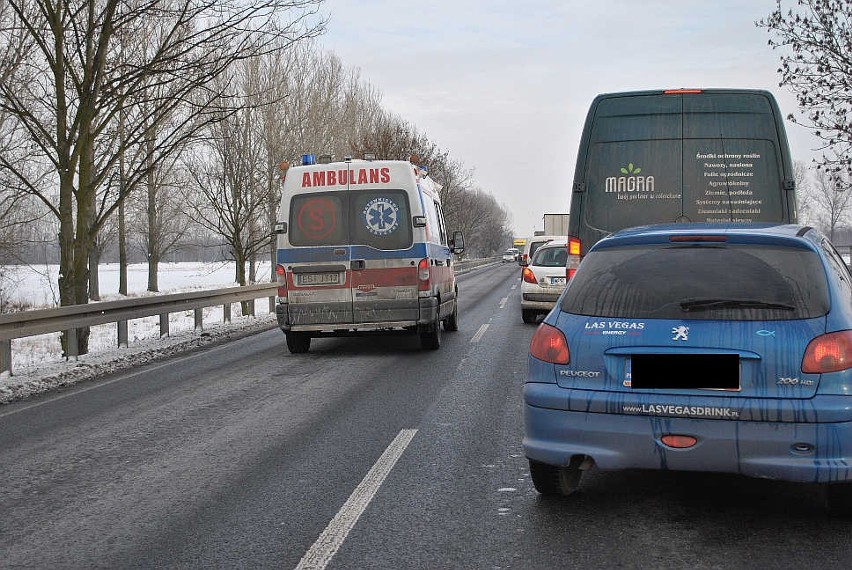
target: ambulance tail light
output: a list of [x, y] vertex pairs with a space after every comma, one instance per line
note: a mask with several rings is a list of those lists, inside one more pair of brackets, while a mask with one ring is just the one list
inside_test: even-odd
[[430, 262], [428, 258], [424, 258], [419, 261], [417, 270], [418, 280], [418, 291], [429, 291], [431, 287], [430, 280], [431, 273], [430, 270]]
[[570, 363], [570, 356], [568, 344], [565, 336], [559, 329], [543, 322], [538, 328], [531, 339], [530, 348], [530, 355], [533, 357], [548, 363], [566, 365]]
[[538, 283], [534, 273], [529, 267], [524, 267], [522, 271], [522, 278], [524, 282], [532, 284], [536, 284]]
[[570, 237], [567, 245], [568, 253], [566, 265], [566, 281], [572, 279], [580, 263], [581, 257], [581, 242], [578, 238]]
[[278, 297], [287, 297], [287, 281], [286, 271], [283, 265], [277, 263], [275, 269], [277, 280], [278, 287], [277, 292]]

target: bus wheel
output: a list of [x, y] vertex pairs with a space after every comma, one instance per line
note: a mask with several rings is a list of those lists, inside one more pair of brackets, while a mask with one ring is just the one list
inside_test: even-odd
[[436, 350], [440, 348], [441, 340], [441, 325], [440, 321], [436, 321], [430, 331], [420, 333], [420, 338], [421, 348], [425, 350]]
[[309, 334], [301, 332], [291, 332], [293, 331], [285, 333], [287, 346], [289, 351], [294, 354], [299, 353], [305, 353], [309, 351], [311, 340]]

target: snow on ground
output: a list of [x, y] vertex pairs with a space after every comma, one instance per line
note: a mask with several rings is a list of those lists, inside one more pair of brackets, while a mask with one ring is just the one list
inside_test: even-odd
[[[193, 310], [170, 314], [170, 337], [159, 338], [159, 316], [136, 319], [128, 323], [129, 347], [117, 348], [117, 326], [113, 323], [91, 327], [89, 354], [68, 361], [62, 357], [58, 333], [12, 340], [13, 374], [0, 373], [0, 405], [57, 388], [175, 355], [194, 348], [276, 327], [274, 315], [270, 314], [267, 299], [261, 298], [255, 301], [255, 317], [239, 316], [239, 303], [232, 306], [232, 323], [224, 323], [222, 306], [204, 308], [203, 330], [195, 331]], [[233, 263], [171, 263], [160, 265], [159, 282], [160, 294], [235, 286]], [[5, 296], [11, 300], [33, 304], [35, 308], [55, 306], [56, 266], [29, 268], [25, 266], [4, 266]], [[102, 301], [123, 298], [114, 293], [118, 288], [118, 269], [116, 264], [101, 265], [99, 276]], [[147, 292], [147, 265], [131, 265], [128, 272], [128, 288], [130, 296], [152, 295]], [[269, 276], [269, 265], [265, 264], [258, 269], [258, 276]]]

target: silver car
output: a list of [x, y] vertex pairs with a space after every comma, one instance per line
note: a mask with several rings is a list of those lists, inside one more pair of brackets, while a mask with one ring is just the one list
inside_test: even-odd
[[557, 300], [566, 286], [566, 263], [568, 253], [566, 243], [553, 241], [541, 246], [535, 252], [530, 263], [522, 270], [521, 297], [522, 318], [525, 323], [534, 323], [539, 315], [545, 315], [553, 308]]

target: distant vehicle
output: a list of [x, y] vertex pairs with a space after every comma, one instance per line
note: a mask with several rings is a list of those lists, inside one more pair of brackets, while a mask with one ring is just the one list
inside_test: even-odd
[[567, 235], [569, 230], [569, 213], [545, 213], [543, 216], [544, 235]]
[[317, 163], [312, 154], [304, 156], [302, 165], [286, 170], [276, 230], [278, 290], [276, 310], [278, 324], [286, 336], [288, 349], [294, 353], [308, 352], [313, 337], [395, 332], [419, 334], [422, 348], [438, 349], [441, 342], [441, 324], [446, 331], [458, 331], [458, 304], [453, 255], [464, 250], [463, 234], [457, 230], [450, 238], [446, 229], [439, 194], [440, 186], [427, 177], [426, 170], [406, 161], [368, 160]]
[[848, 468], [852, 446], [852, 275], [831, 243], [815, 229], [794, 225], [673, 224], [627, 229], [597, 243], [584, 259], [561, 299], [532, 337], [525, 389], [525, 450], [535, 488], [542, 494], [569, 494], [577, 488], [582, 472], [594, 466], [604, 470], [639, 469], [721, 472], [796, 482], [825, 483], [837, 509], [852, 507], [852, 471]]
[[503, 263], [509, 262], [513, 262], [517, 261], [517, 258], [519, 254], [519, 250], [516, 248], [509, 248], [503, 253], [502, 258]]
[[522, 269], [521, 290], [521, 302], [522, 318], [525, 323], [534, 323], [539, 315], [547, 314], [554, 306], [566, 285], [565, 265], [567, 260], [567, 251], [565, 241], [551, 241], [538, 248], [535, 252], [530, 263]]
[[538, 248], [547, 243], [553, 241], [560, 241], [565, 243], [569, 236], [561, 235], [536, 235], [527, 239], [523, 249], [521, 251], [518, 261], [520, 266], [526, 266]]
[[583, 255], [601, 238], [624, 228], [657, 223], [691, 222], [742, 223], [755, 222], [796, 223], [797, 215], [792, 162], [782, 115], [772, 94], [761, 90], [731, 89], [674, 89], [603, 94], [594, 98], [587, 116], [579, 148], [573, 184], [569, 223], [569, 274], [576, 268]]

